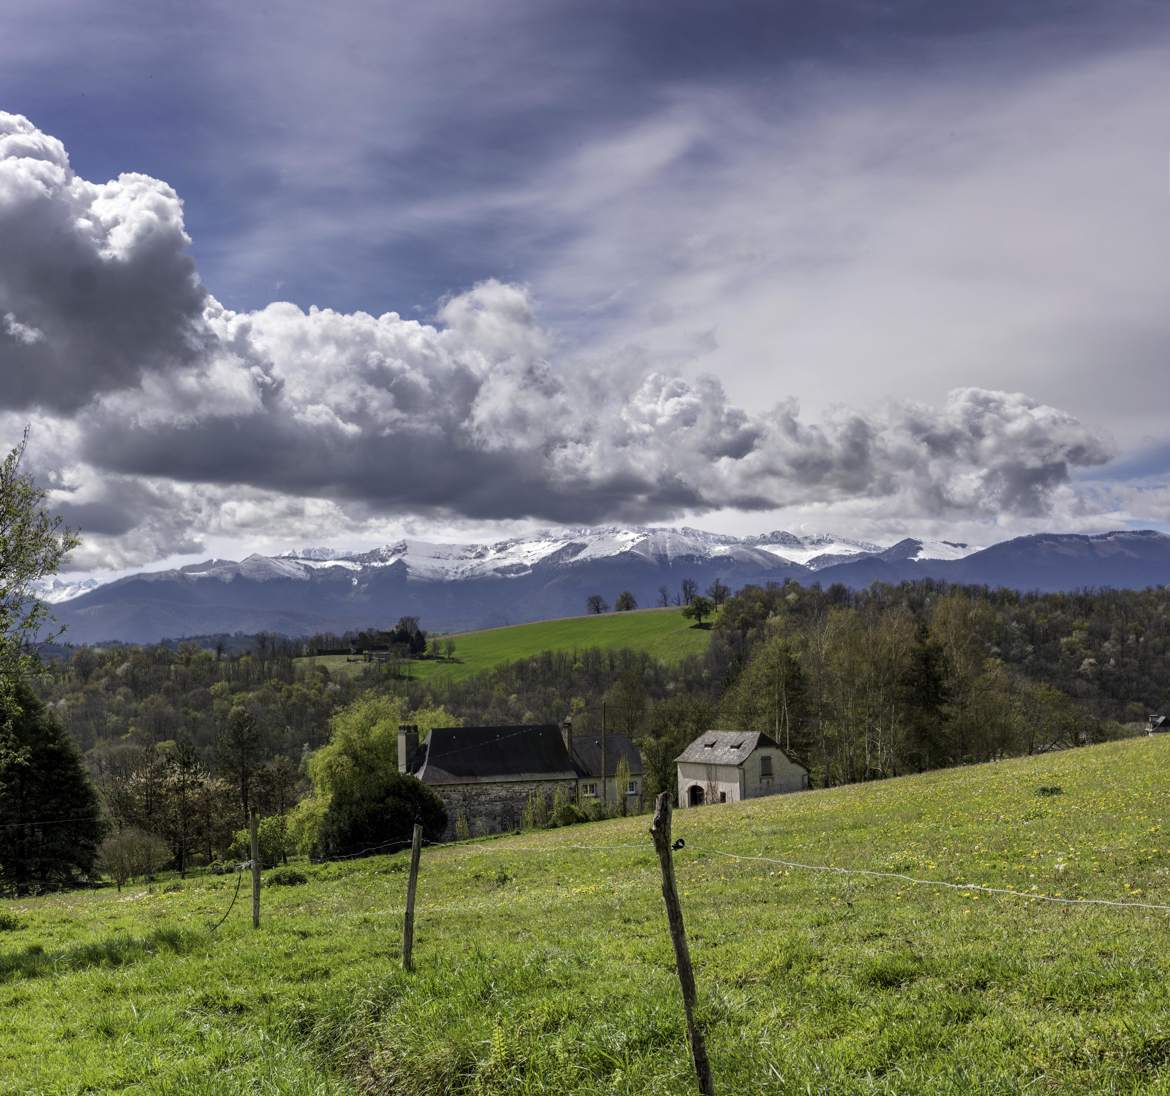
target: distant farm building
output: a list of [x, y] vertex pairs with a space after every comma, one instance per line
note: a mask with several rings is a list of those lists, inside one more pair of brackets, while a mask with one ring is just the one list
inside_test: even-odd
[[[520, 825], [525, 805], [533, 794], [543, 795], [550, 804], [560, 788], [568, 801], [585, 805], [600, 798], [613, 807], [624, 801], [632, 809], [640, 802], [642, 791], [642, 768], [639, 750], [625, 734], [606, 734], [603, 748], [601, 735], [574, 736], [570, 721], [560, 725], [435, 728], [421, 744], [416, 726], [404, 725], [399, 728], [398, 749], [400, 771], [411, 773], [434, 790], [444, 802], [449, 815], [447, 838], [453, 837], [459, 817], [465, 819], [472, 835], [513, 830]], [[616, 779], [622, 758], [629, 774], [619, 789]]]
[[808, 772], [804, 767], [790, 760], [776, 742], [764, 733], [745, 731], [710, 731], [696, 738], [676, 760], [678, 781], [678, 804], [682, 807], [697, 806], [705, 803], [734, 802], [752, 798], [798, 791], [809, 788]]

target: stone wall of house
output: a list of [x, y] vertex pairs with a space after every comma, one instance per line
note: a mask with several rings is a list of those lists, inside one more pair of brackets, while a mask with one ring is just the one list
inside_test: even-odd
[[514, 781], [495, 783], [477, 783], [453, 785], [433, 785], [432, 789], [439, 795], [447, 808], [448, 824], [443, 840], [455, 839], [458, 820], [461, 815], [466, 818], [471, 836], [509, 831], [520, 828], [525, 806], [534, 790], [543, 793], [550, 807], [557, 788], [564, 787], [566, 798], [572, 798], [575, 794], [576, 780], [546, 780], [542, 781]]

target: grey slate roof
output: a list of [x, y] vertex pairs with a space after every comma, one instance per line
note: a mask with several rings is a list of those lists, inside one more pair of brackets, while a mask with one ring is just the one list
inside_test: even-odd
[[[620, 757], [625, 757], [632, 778], [642, 776], [641, 752], [626, 735], [617, 733], [606, 734], [606, 777], [614, 777]], [[600, 734], [588, 735], [574, 733], [572, 741], [574, 760], [578, 766], [581, 776], [601, 779], [601, 769], [602, 751]]]
[[694, 739], [677, 758], [675, 762], [692, 762], [706, 764], [739, 766], [759, 746], [779, 748], [777, 743], [765, 733], [746, 731], [708, 731]]
[[490, 783], [536, 779], [577, 779], [578, 771], [566, 748], [559, 727], [552, 725], [515, 726], [440, 728], [432, 730], [425, 745], [420, 748], [415, 775], [425, 783], [433, 785], [445, 784]]

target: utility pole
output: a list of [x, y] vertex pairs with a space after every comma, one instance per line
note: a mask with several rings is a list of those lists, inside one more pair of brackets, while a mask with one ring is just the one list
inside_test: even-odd
[[601, 785], [603, 805], [608, 808], [607, 770], [606, 713], [606, 701], [602, 699], [601, 706]]

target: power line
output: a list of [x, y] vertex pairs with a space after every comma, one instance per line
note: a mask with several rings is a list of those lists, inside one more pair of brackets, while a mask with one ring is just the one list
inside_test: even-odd
[[0, 823], [5, 828], [12, 828], [28, 826], [43, 826], [86, 821], [100, 821], [102, 816], [78, 816], [78, 817], [59, 819], [38, 819], [16, 822]]

